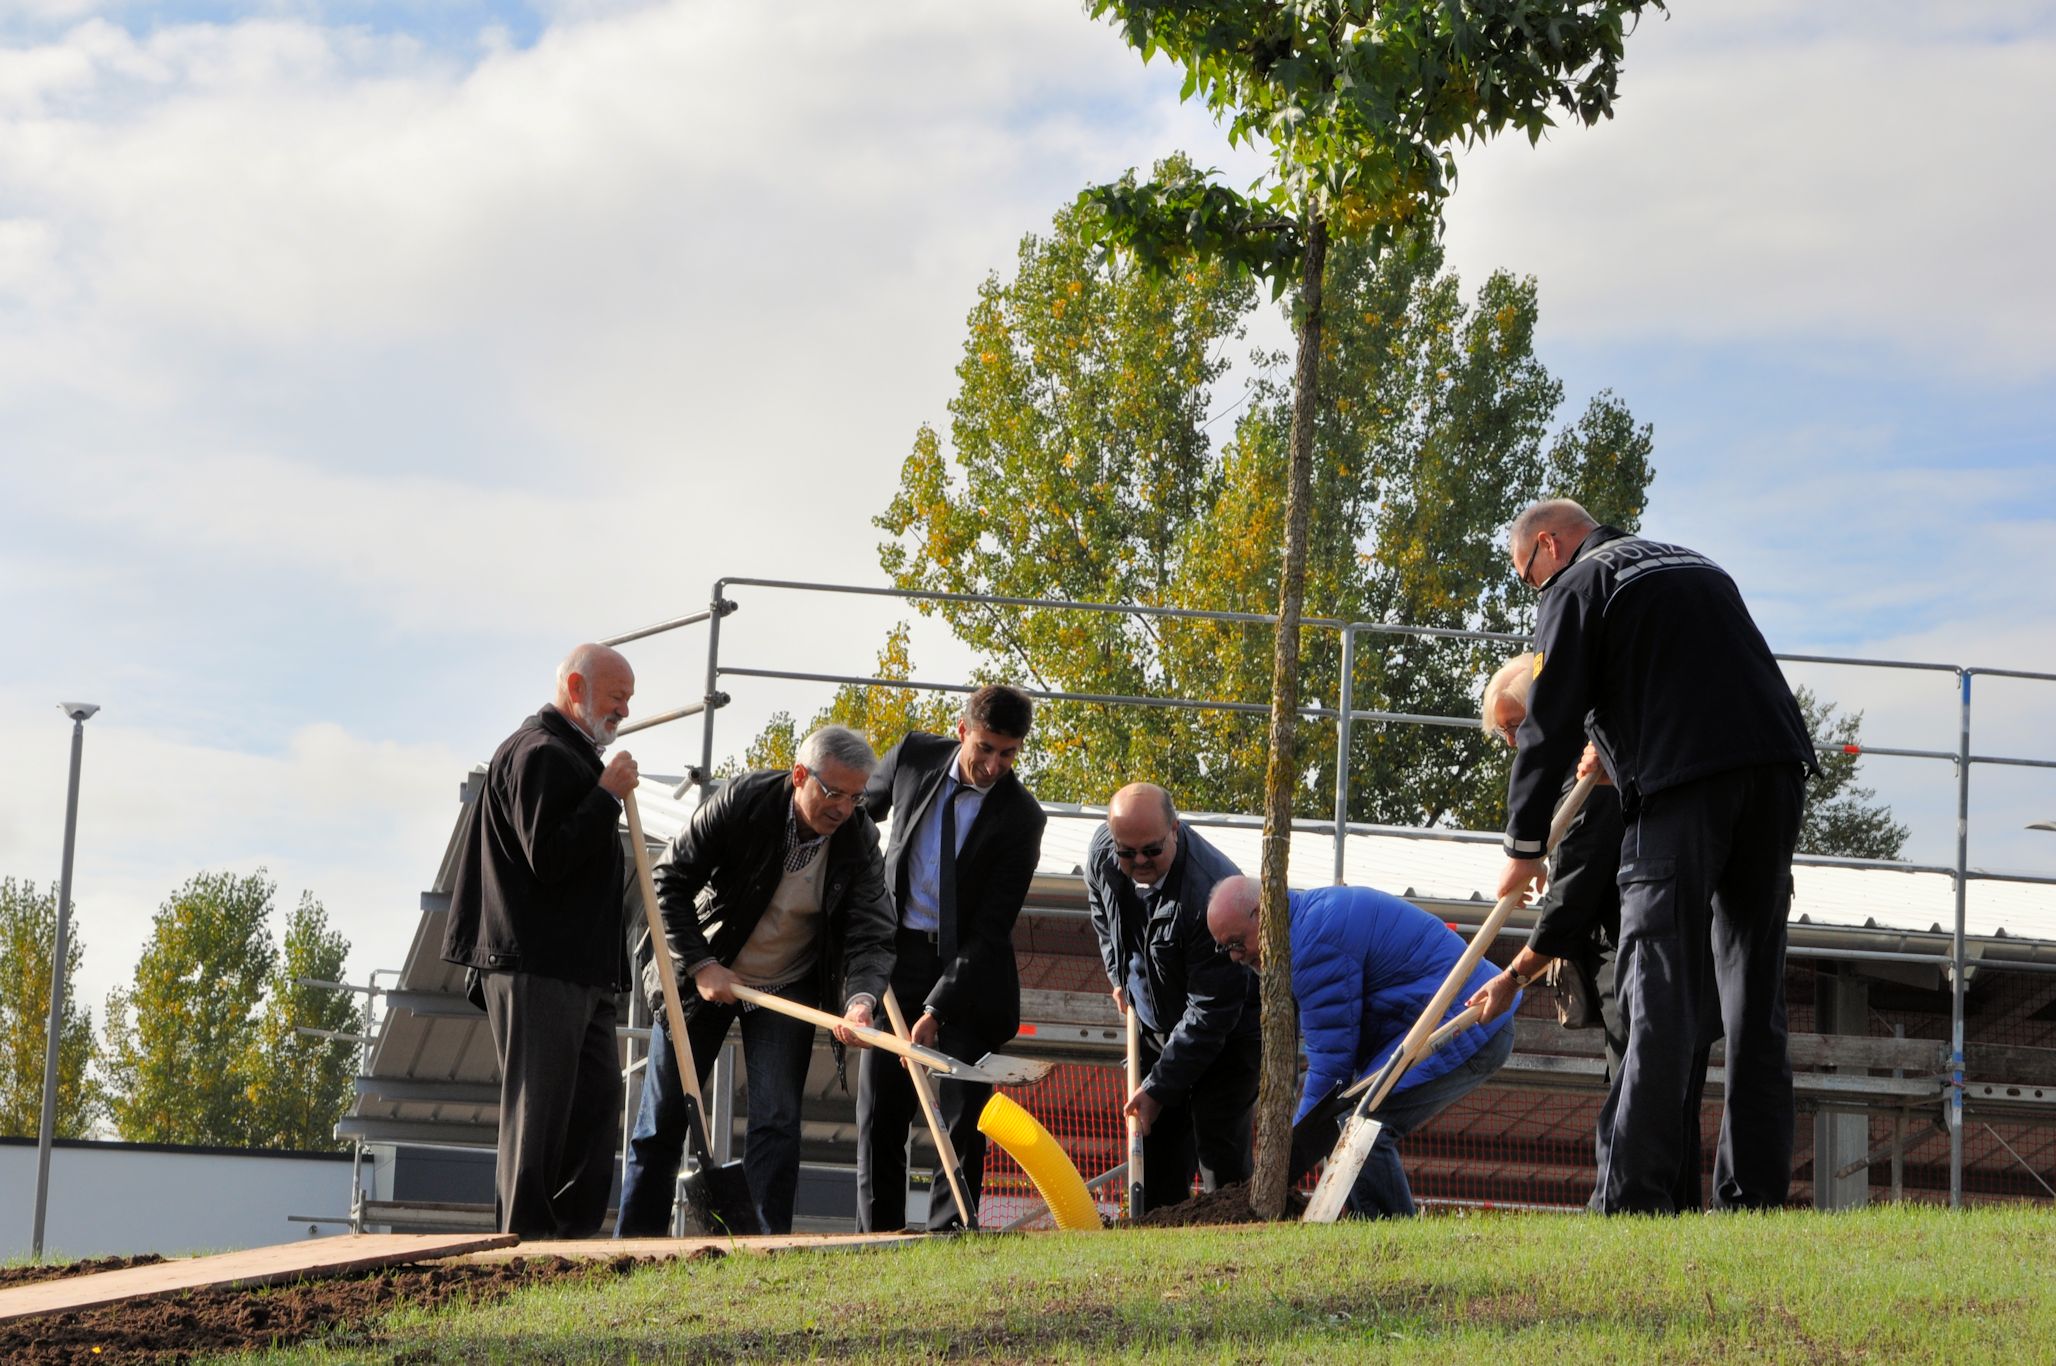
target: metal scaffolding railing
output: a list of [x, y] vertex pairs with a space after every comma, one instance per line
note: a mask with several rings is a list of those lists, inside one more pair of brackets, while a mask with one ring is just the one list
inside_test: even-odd
[[[1950, 1203], [1962, 1203], [1965, 987], [1969, 971], [1966, 888], [1973, 880], [2056, 885], [2056, 876], [1975, 869], [1968, 865], [1970, 773], [1978, 765], [2056, 769], [2056, 760], [1971, 752], [1972, 684], [1977, 676], [2056, 683], [2056, 674], [1930, 662], [1803, 654], [1779, 654], [1781, 663], [1953, 674], [1959, 685], [1958, 745], [1953, 751], [1850, 744], [1836, 747], [1851, 755], [1949, 762], [1956, 775], [1957, 823], [1954, 861], [1942, 864], [1800, 855], [1801, 865], [1941, 874], [1954, 881], [1954, 918], [1948, 967], [1952, 988], [1947, 1118], [1950, 1141]], [[940, 693], [968, 693], [974, 684], [752, 667], [722, 659], [722, 622], [740, 607], [729, 595], [731, 589], [886, 598], [907, 602], [1101, 614], [1275, 627], [1279, 618], [1271, 614], [914, 590], [734, 576], [715, 581], [708, 609], [612, 637], [606, 643], [614, 646], [705, 622], [708, 627], [705, 685], [700, 701], [623, 727], [623, 734], [699, 714], [702, 719], [700, 763], [688, 780], [704, 782], [714, 769], [715, 717], [732, 700], [720, 687], [723, 678], [883, 687]], [[1355, 676], [1360, 637], [1386, 636], [1463, 640], [1526, 648], [1530, 638], [1510, 633], [1306, 617], [1301, 628], [1335, 633], [1339, 636], [1341, 692], [1334, 707], [1301, 706], [1297, 716], [1336, 724], [1333, 820], [1294, 820], [1294, 830], [1317, 830], [1333, 836], [1335, 881], [1341, 882], [1346, 839], [1360, 834], [1497, 844], [1496, 834], [1369, 824], [1347, 819], [1352, 789], [1348, 758], [1356, 724], [1409, 725], [1474, 729], [1477, 718], [1398, 713], [1354, 706]], [[1267, 702], [1088, 693], [1022, 688], [1029, 696], [1048, 701], [1267, 715]], [[1834, 951], [1833, 956], [1883, 961], [1934, 961], [1921, 955]], [[2048, 965], [1986, 962], [1985, 966], [2040, 967]]]

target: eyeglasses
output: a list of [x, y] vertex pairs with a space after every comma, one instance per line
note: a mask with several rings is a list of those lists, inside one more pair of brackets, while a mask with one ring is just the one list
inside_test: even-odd
[[860, 790], [843, 791], [832, 787], [825, 783], [817, 773], [810, 771], [809, 776], [824, 798], [830, 802], [853, 801], [861, 795]]
[[1124, 862], [1134, 861], [1139, 858], [1153, 861], [1162, 855], [1168, 842], [1163, 839], [1137, 847], [1126, 847], [1116, 846], [1113, 851], [1117, 860]]
[[1510, 748], [1517, 748], [1517, 742], [1516, 738], [1517, 726], [1502, 724], [1494, 727], [1494, 733]]
[[1532, 588], [1540, 587], [1531, 581], [1529, 576], [1538, 552], [1541, 538], [1552, 533], [1543, 532], [1537, 534], [1532, 542], [1526, 564], [1516, 563], [1517, 574], [1521, 582]]

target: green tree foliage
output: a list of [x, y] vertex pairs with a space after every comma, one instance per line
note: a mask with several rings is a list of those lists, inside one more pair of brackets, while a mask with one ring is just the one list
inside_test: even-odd
[[1291, 1104], [1289, 941], [1285, 910], [1287, 832], [1304, 767], [1297, 750], [1301, 618], [1312, 520], [1310, 503], [1321, 389], [1329, 238], [1380, 254], [1410, 228], [1431, 222], [1454, 182], [1454, 149], [1515, 128], [1537, 141], [1559, 111], [1587, 125], [1611, 115], [1628, 20], [1663, 0], [1508, 0], [1488, 5], [1338, 0], [1088, 0], [1094, 16], [1112, 16], [1145, 61], [1160, 52], [1185, 70], [1184, 96], [1200, 98], [1235, 141], [1260, 148], [1269, 158], [1268, 174], [1243, 195], [1190, 173], [1096, 187], [1083, 196], [1107, 242], [1125, 248], [1155, 273], [1174, 273], [1217, 262], [1269, 278], [1275, 293], [1296, 282], [1296, 343], [1267, 753], [1262, 919], [1266, 1053], [1258, 1118], [1253, 1203], [1274, 1218], [1284, 1205], [1286, 1120]]
[[249, 1126], [246, 1141], [250, 1146], [311, 1151], [344, 1147], [333, 1128], [350, 1101], [357, 1067], [357, 1047], [352, 1042], [299, 1033], [302, 1026], [341, 1034], [358, 1032], [367, 1024], [363, 1013], [349, 994], [303, 984], [307, 981], [340, 981], [350, 946], [346, 938], [329, 927], [325, 908], [307, 892], [287, 921], [276, 966], [270, 980], [249, 1073]]
[[1875, 802], [1875, 790], [1856, 782], [1860, 758], [1844, 747], [1858, 745], [1862, 712], [1836, 716], [1836, 706], [1821, 700], [1804, 686], [1794, 693], [1819, 754], [1821, 772], [1808, 780], [1798, 851], [1809, 854], [1893, 860], [1902, 858], [1908, 829], [1894, 820], [1889, 807]]
[[[48, 1018], [57, 917], [55, 886], [39, 892], [33, 883], [0, 878], [0, 1136], [35, 1136], [39, 1131], [48, 1036]], [[87, 1136], [100, 1105], [89, 1067], [96, 1052], [91, 1014], [68, 989], [59, 1032], [58, 1090], [54, 1131], [58, 1138]], [[66, 971], [68, 983], [76, 984], [85, 951], [75, 923], [67, 940]]]
[[[1109, 378], [1107, 355], [1175, 354], [1163, 332], [1182, 314], [1207, 318], [1209, 353], [1239, 337], [1255, 298], [1223, 275], [1160, 280], [1093, 259], [1079, 216], [1064, 211], [1046, 235], [1024, 237], [1015, 278], [987, 280], [968, 329], [948, 445], [924, 427], [879, 527], [895, 535], [880, 557], [899, 588], [1267, 613], [1277, 604], [1291, 395], [1269, 356], [1224, 448], [1211, 450], [1199, 382], [1219, 377], [1217, 364], [1175, 372], [1143, 362]], [[1651, 478], [1651, 433], [1609, 392], [1549, 439], [1563, 391], [1534, 354], [1536, 283], [1496, 272], [1469, 302], [1433, 243], [1411, 239], [1379, 259], [1361, 247], [1339, 247], [1333, 260], [1307, 562], [1306, 610], [1316, 617], [1525, 632], [1532, 623], [1533, 595], [1513, 575], [1498, 538], [1518, 507], [1538, 496], [1576, 496], [1606, 520], [1634, 529]], [[1262, 801], [1273, 640], [1268, 626], [950, 605], [940, 609], [991, 671], [1058, 692], [1200, 698], [1244, 705], [1246, 712], [1171, 710], [1058, 702], [1042, 706], [1023, 772], [1044, 799], [1098, 803], [1131, 778], [1162, 782], [1190, 809], [1254, 811]], [[1359, 724], [1351, 751], [1353, 819], [1495, 825], [1503, 802], [1504, 758], [1470, 730]], [[1356, 706], [1397, 713], [1468, 716], [1496, 654], [1476, 644], [1400, 635], [1362, 636], [1353, 686]], [[994, 360], [996, 300], [1011, 318], [1063, 317], [1092, 347], [1082, 362], [1044, 341], [1005, 366]], [[1105, 452], [1091, 483], [1062, 498], [1010, 500], [1009, 488], [1060, 488], [1082, 463], [1061, 425], [1022, 414], [1085, 408]], [[1304, 721], [1297, 815], [1326, 814], [1334, 777], [1333, 723]], [[1340, 673], [1339, 632], [1310, 631], [1299, 674], [1303, 695], [1333, 705]], [[1206, 290], [1216, 296], [1169, 311], [1137, 308], [1129, 293]], [[1078, 396], [1081, 387], [1121, 383], [1121, 403]], [[789, 756], [791, 721], [758, 741]], [[1133, 454], [1155, 447], [1180, 452], [1167, 467]], [[886, 651], [906, 678], [903, 634]], [[1036, 364], [1036, 351], [1067, 357], [1051, 371]], [[1163, 412], [1182, 413], [1180, 431], [1165, 428]]]
[[298, 1040], [292, 1029], [300, 1023], [347, 1029], [356, 1017], [348, 1001], [323, 1003], [291, 982], [304, 974], [334, 980], [349, 945], [328, 928], [321, 906], [307, 897], [289, 920], [283, 955], [270, 929], [276, 886], [261, 869], [249, 876], [201, 872], [160, 906], [130, 987], [113, 992], [107, 1002], [105, 1051], [110, 1111], [124, 1140], [242, 1146], [334, 1146], [329, 1133], [346, 1096], [353, 1051], [347, 1044]]

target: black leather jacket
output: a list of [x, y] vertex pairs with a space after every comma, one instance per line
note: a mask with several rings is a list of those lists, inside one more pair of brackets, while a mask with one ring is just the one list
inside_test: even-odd
[[[688, 971], [711, 959], [731, 965], [760, 920], [782, 878], [786, 824], [794, 790], [788, 770], [755, 771], [734, 779], [706, 799], [665, 849], [652, 870], [670, 947]], [[838, 1013], [852, 995], [865, 994], [881, 1000], [894, 963], [895, 910], [885, 887], [877, 827], [860, 805], [828, 841], [823, 890], [822, 942], [817, 968], [820, 1005]], [[648, 936], [644, 933], [637, 944], [637, 962], [649, 961]]]

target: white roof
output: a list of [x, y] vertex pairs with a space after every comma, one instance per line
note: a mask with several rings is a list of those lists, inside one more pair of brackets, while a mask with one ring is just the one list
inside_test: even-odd
[[[1427, 899], [1488, 900], [1503, 861], [1498, 836], [1425, 830], [1419, 834], [1352, 834], [1346, 838], [1343, 882]], [[1954, 880], [1945, 874], [1795, 865], [1792, 919], [1810, 924], [1878, 928], [1918, 933], [1950, 930], [1955, 920]], [[2002, 936], [2056, 942], [2056, 887], [1971, 879], [1966, 896], [1966, 931], [1971, 936]], [[1081, 871], [1090, 839], [1103, 819], [1103, 810], [1050, 807], [1038, 873], [1067, 876]], [[1293, 887], [1320, 887], [1334, 882], [1334, 846], [1332, 834], [1297, 830], [1292, 837], [1288, 879]], [[1252, 827], [1211, 825], [1209, 821], [1248, 819], [1185, 813], [1185, 819], [1200, 826], [1206, 838], [1246, 872], [1258, 871], [1262, 832]], [[641, 788], [642, 812], [648, 834], [663, 839], [675, 833], [698, 800], [696, 790], [674, 800], [653, 782]]]

